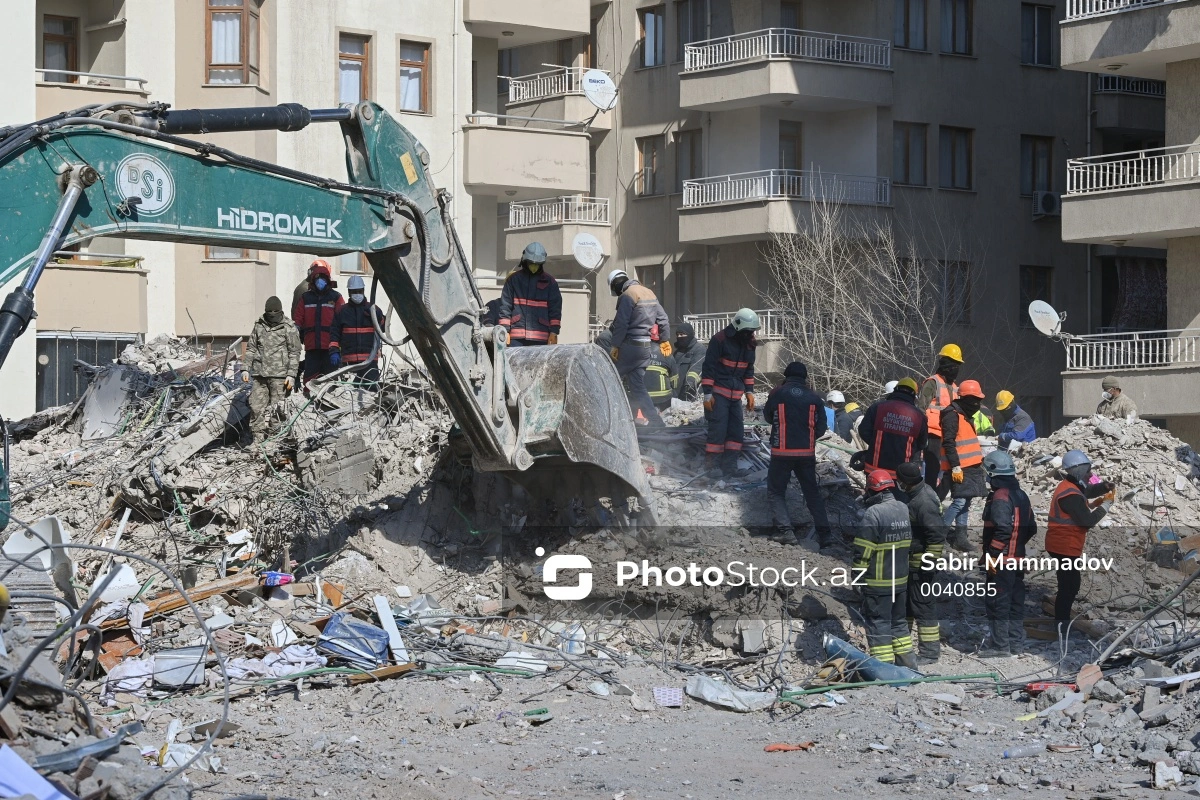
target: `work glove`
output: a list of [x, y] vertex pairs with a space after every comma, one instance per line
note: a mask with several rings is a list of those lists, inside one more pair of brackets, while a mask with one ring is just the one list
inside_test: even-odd
[[284, 378], [284, 385], [285, 391], [290, 392], [294, 389], [294, 381], [293, 377], [289, 376]]
[[746, 409], [752, 412], [756, 409], [756, 398], [754, 394], [749, 392], [745, 394], [746, 402]]
[[619, 352], [619, 348], [614, 347], [610, 349], [610, 355], [611, 359], [615, 362], [618, 360]]
[[249, 371], [243, 370], [241, 373], [241, 379], [243, 383], [249, 383], [251, 379]]
[[715, 408], [715, 400], [713, 394], [705, 394], [704, 396], [703, 407], [705, 411], [711, 413]]
[[329, 362], [331, 366], [336, 367], [340, 365], [341, 359], [340, 350], [329, 350]]
[[951, 478], [954, 483], [962, 483], [964, 479], [964, 474], [962, 468], [958, 466], [954, 466], [951, 471]]
[[554, 333], [549, 333], [548, 343], [551, 345], [556, 345], [558, 342], [558, 334]]
[[670, 357], [672, 354], [672, 347], [670, 343], [666, 341], [661, 342], [659, 347], [661, 354], [665, 357]]

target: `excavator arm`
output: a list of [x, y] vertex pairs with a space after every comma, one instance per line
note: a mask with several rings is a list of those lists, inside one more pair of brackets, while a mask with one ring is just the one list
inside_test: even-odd
[[[101, 236], [231, 246], [328, 256], [354, 252], [365, 254], [469, 446], [476, 470], [505, 473], [537, 494], [548, 494], [563, 504], [576, 497], [648, 498], [633, 422], [616, 371], [604, 352], [590, 344], [508, 349], [503, 329], [482, 324], [483, 304], [449, 216], [449, 195], [437, 189], [427, 171], [429, 156], [423, 145], [379, 106], [366, 101], [353, 108], [312, 110], [296, 105], [251, 109], [170, 110], [161, 105], [88, 108], [36, 124], [0, 130], [0, 194], [8, 221], [0, 232], [0, 284], [24, 272], [24, 279], [0, 307], [0, 366], [33, 314], [33, 289], [50, 255], [64, 247]], [[338, 122], [345, 140], [348, 180], [328, 179], [245, 157], [183, 135], [252, 130], [296, 131], [314, 122]]]

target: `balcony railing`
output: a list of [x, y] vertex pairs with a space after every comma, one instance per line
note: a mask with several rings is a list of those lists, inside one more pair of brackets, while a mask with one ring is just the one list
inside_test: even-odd
[[775, 199], [825, 200], [857, 205], [891, 205], [891, 180], [885, 177], [844, 175], [807, 170], [787, 170], [773, 169], [685, 181], [683, 188], [683, 207], [698, 207], [730, 203]]
[[1068, 0], [1065, 20], [1069, 21], [1128, 11], [1155, 5], [1160, 5], [1176, 2], [1180, 0]]
[[525, 76], [508, 77], [508, 103], [527, 102], [568, 95], [583, 95], [583, 76], [589, 68], [543, 65], [553, 67], [553, 69]]
[[551, 225], [572, 223], [598, 225], [610, 225], [609, 199], [574, 195], [539, 200], [510, 202], [509, 207], [509, 229], [517, 229]]
[[1157, 97], [1165, 97], [1166, 91], [1166, 82], [1157, 80], [1134, 78], [1117, 75], [1105, 75], [1095, 74], [1095, 92], [1100, 93], [1114, 93], [1133, 94]]
[[[693, 325], [697, 340], [706, 341], [731, 323], [736, 312], [731, 311], [682, 316], [683, 320]], [[785, 312], [777, 309], [757, 310], [761, 327], [756, 335], [759, 341], [783, 340], [784, 336], [784, 326]]]
[[1124, 333], [1109, 333], [1073, 337], [1068, 341], [1067, 371], [1112, 371], [1142, 369], [1169, 368], [1183, 366], [1200, 366], [1200, 328]]
[[891, 69], [891, 41], [785, 28], [771, 28], [762, 30], [685, 44], [684, 71], [689, 72], [760, 60], [811, 60], [856, 66]]
[[[149, 79], [127, 76], [44, 68], [35, 68], [35, 72], [41, 74], [43, 82], [83, 86], [96, 86], [101, 87], [112, 86], [111, 81], [121, 81], [125, 86], [115, 88], [125, 88], [134, 91], [145, 91], [145, 85]], [[75, 80], [79, 78], [87, 79], [85, 81]], [[138, 84], [132, 88], [130, 84]]]
[[1068, 195], [1074, 195], [1196, 181], [1200, 180], [1200, 145], [1193, 144], [1087, 157], [1068, 161]]

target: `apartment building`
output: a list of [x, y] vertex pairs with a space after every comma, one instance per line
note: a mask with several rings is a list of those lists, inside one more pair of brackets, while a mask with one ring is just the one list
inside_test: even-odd
[[1086, 157], [1069, 160], [1067, 193], [1063, 200], [1063, 240], [1087, 245], [1095, 252], [1108, 254], [1116, 265], [1122, 289], [1139, 291], [1134, 302], [1124, 302], [1114, 327], [1071, 342], [1064, 379], [1066, 410], [1081, 414], [1093, 400], [1099, 376], [1111, 372], [1120, 375], [1123, 391], [1133, 396], [1143, 416], [1162, 418], [1178, 437], [1200, 446], [1200, 281], [1200, 227], [1197, 223], [1200, 195], [1200, 113], [1194, 98], [1200, 87], [1200, 6], [1196, 0], [1069, 0], [1061, 30], [1062, 63], [1066, 69], [1090, 73], [1097, 85], [1122, 88], [1096, 108], [1098, 121], [1106, 117], [1126, 133]]

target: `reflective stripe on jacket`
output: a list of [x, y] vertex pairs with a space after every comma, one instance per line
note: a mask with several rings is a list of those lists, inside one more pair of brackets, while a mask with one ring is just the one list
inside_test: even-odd
[[853, 566], [855, 570], [866, 570], [864, 577], [867, 592], [883, 592], [907, 586], [909, 570], [909, 549], [911, 545], [911, 528], [908, 508], [887, 491], [869, 499], [869, 505], [863, 518], [862, 527], [854, 541], [855, 556]]
[[300, 331], [304, 350], [327, 350], [330, 345], [335, 314], [346, 304], [343, 298], [335, 289], [327, 288], [323, 293], [310, 290], [303, 293], [293, 309], [292, 314], [293, 319]]
[[1046, 551], [1057, 555], [1075, 557], [1082, 555], [1087, 532], [1087, 528], [1077, 524], [1061, 507], [1061, 502], [1065, 497], [1073, 495], [1085, 496], [1083, 492], [1072, 480], [1064, 479], [1055, 490], [1050, 507], [1045, 542]]
[[943, 471], [951, 470], [955, 465], [963, 469], [981, 464], [983, 460], [982, 448], [972, 422], [953, 404], [943, 412], [943, 419], [957, 418], [957, 424], [952, 439], [947, 431], [942, 441], [941, 458], [940, 466]]
[[995, 487], [986, 500], [983, 511], [984, 553], [991, 557], [1002, 556], [1005, 562], [1026, 556], [1026, 543], [1036, 534], [1036, 525], [1030, 501], [1026, 493], [1020, 489], [1015, 478], [1010, 476], [998, 476], [993, 479]]
[[867, 454], [864, 459], [867, 470], [884, 469], [894, 476], [895, 470], [900, 464], [919, 459], [927, 438], [927, 424], [925, 416], [916, 406], [914, 398], [906, 393], [896, 392], [874, 404], [867, 410], [859, 427], [859, 434], [867, 446]]
[[651, 347], [651, 355], [650, 364], [646, 367], [645, 384], [648, 393], [653, 400], [662, 400], [674, 396], [678, 380], [678, 368], [673, 357], [664, 357], [656, 345]]
[[375, 314], [381, 329], [384, 325], [383, 313], [374, 305], [364, 301], [362, 304], [347, 303], [336, 313], [330, 349], [340, 349], [342, 361], [349, 364], [365, 362], [375, 349], [376, 334], [370, 317], [371, 312]]
[[499, 324], [509, 330], [510, 337], [516, 340], [539, 343], [548, 343], [550, 334], [560, 333], [562, 305], [561, 293], [554, 277], [542, 270], [535, 274], [521, 267], [506, 279], [501, 295], [499, 314]]
[[710, 338], [704, 361], [701, 384], [705, 393], [709, 392], [734, 400], [741, 399], [745, 391], [752, 390], [754, 385], [754, 368], [756, 343], [753, 336], [746, 345], [739, 343], [734, 327], [731, 324]]
[[790, 378], [771, 391], [763, 408], [764, 419], [772, 426], [770, 441], [771, 455], [781, 457], [811, 457], [815, 455], [815, 442], [827, 431], [822, 399], [797, 378]]
[[653, 291], [636, 280], [628, 280], [625, 285], [617, 301], [615, 316], [611, 325], [614, 347], [621, 347], [626, 340], [645, 341], [670, 341], [670, 325], [666, 314]]
[[925, 411], [929, 435], [942, 436], [942, 432], [940, 416], [942, 411], [950, 405], [953, 400], [957, 398], [957, 385], [953, 383], [949, 384], [945, 383], [939, 374], [934, 374], [926, 379], [925, 384], [933, 381], [934, 391], [933, 397]]

